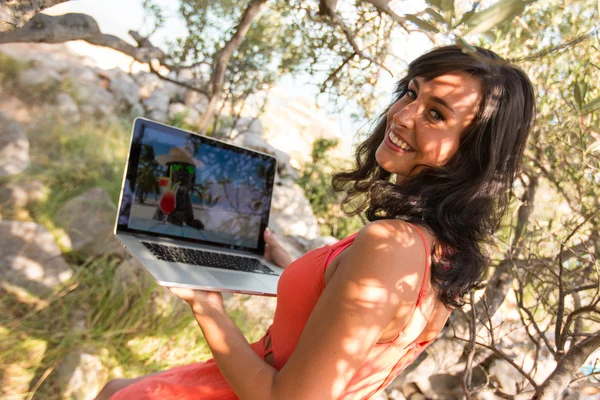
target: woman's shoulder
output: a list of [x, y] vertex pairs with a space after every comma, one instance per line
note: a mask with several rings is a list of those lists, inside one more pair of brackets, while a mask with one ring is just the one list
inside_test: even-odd
[[383, 219], [371, 222], [363, 227], [356, 235], [356, 240], [361, 239], [365, 242], [376, 245], [379, 242], [394, 242], [400, 245], [412, 245], [416, 241], [424, 244], [427, 253], [429, 253], [435, 242], [435, 236], [431, 233], [429, 228], [424, 224], [410, 223], [402, 220], [394, 219]]

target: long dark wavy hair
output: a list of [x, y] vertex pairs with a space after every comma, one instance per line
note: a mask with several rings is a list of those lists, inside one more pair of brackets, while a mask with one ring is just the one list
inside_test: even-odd
[[[477, 47], [472, 52], [464, 52], [457, 46], [445, 46], [428, 52], [410, 63], [406, 76], [398, 82], [391, 104], [379, 117], [367, 139], [358, 146], [356, 153], [356, 169], [335, 174], [332, 183], [335, 190], [347, 192], [342, 208], [349, 216], [364, 212], [369, 221], [384, 219], [399, 219], [428, 226], [437, 240], [431, 253], [441, 250], [442, 257], [432, 259], [432, 283], [439, 293], [441, 301], [448, 307], [458, 307], [464, 304], [463, 296], [480, 283], [484, 272], [489, 265], [489, 259], [480, 246], [488, 241], [498, 227], [509, 201], [509, 194], [521, 161], [528, 136], [534, 122], [535, 100], [532, 84], [524, 72], [489, 50]], [[418, 173], [397, 184], [390, 182], [391, 174], [377, 164], [375, 153], [384, 138], [389, 107], [405, 95], [410, 81], [417, 76], [428, 80], [451, 72], [461, 72], [480, 79], [484, 91], [474, 120], [462, 134], [458, 151], [445, 165], [438, 167], [427, 166]]]

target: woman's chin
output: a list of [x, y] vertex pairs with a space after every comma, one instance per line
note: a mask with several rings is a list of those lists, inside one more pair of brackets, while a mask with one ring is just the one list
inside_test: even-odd
[[377, 163], [382, 169], [391, 174], [397, 174], [398, 167], [397, 165], [397, 160], [394, 160], [385, 150], [380, 147], [377, 151], [375, 155], [375, 159]]

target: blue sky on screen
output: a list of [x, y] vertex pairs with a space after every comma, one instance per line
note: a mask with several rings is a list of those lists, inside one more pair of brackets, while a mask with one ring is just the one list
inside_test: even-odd
[[[266, 184], [264, 179], [260, 179], [255, 173], [261, 165], [268, 168], [268, 163], [260, 159], [251, 157], [238, 153], [210, 146], [210, 154], [204, 151], [208, 146], [204, 145], [199, 148], [199, 154], [195, 157], [204, 163], [202, 167], [197, 168], [196, 173], [196, 183], [203, 183], [208, 177], [217, 182], [223, 178], [228, 177], [233, 185], [239, 185], [245, 183], [262, 186]], [[186, 148], [186, 146], [189, 142], [189, 135], [183, 132], [181, 135], [158, 132], [148, 128], [144, 132], [143, 144], [152, 145], [156, 156], [168, 154], [172, 147]], [[244, 171], [239, 170], [241, 165], [244, 165]]]

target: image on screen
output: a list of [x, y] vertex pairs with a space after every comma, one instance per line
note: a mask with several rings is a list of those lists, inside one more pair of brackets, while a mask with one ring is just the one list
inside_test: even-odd
[[123, 192], [124, 199], [130, 197], [130, 211], [126, 222], [129, 229], [202, 240], [224, 244], [252, 248], [257, 248], [261, 224], [270, 206], [270, 194], [268, 190], [268, 172], [274, 162], [268, 158], [262, 159], [205, 143], [197, 136], [186, 133], [172, 134], [146, 128], [143, 135], [134, 186], [130, 188], [130, 193]]

